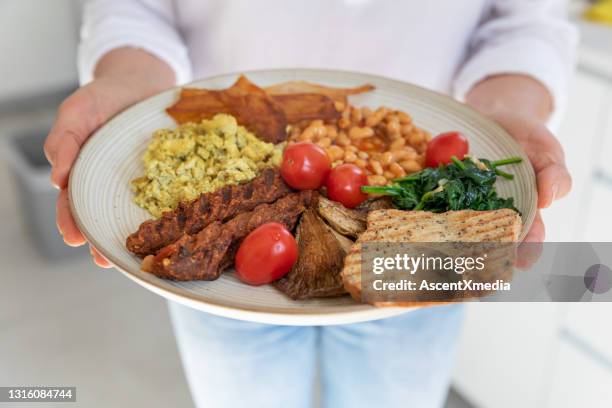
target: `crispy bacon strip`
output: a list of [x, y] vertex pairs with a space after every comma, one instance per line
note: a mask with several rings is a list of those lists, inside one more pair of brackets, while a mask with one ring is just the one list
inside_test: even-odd
[[273, 96], [277, 95], [296, 94], [317, 94], [324, 95], [335, 101], [346, 103], [347, 101], [347, 96], [359, 94], [371, 91], [376, 88], [373, 85], [367, 84], [352, 88], [338, 88], [325, 86], [304, 81], [290, 81], [278, 84], [277, 84], [264, 88], [267, 93]]
[[272, 100], [282, 109], [285, 114], [288, 123], [293, 124], [303, 121], [311, 121], [316, 119], [320, 119], [327, 122], [334, 121], [339, 118], [341, 113], [336, 108], [332, 99], [325, 95], [310, 93], [296, 93], [294, 94], [289, 94], [275, 95], [271, 96]]
[[279, 143], [287, 139], [286, 127], [288, 123], [282, 108], [275, 103], [264, 90], [251, 82], [246, 77], [241, 75], [231, 87], [224, 90], [183, 89], [177, 102], [165, 110], [180, 124], [188, 122], [198, 122], [204, 119], [211, 119], [215, 114], [222, 113], [231, 114], [236, 118], [237, 122], [252, 131], [262, 140], [273, 143]]
[[137, 256], [142, 257], [152, 254], [161, 248], [174, 242], [184, 234], [195, 234], [208, 225], [216, 221], [224, 222], [240, 213], [254, 209], [258, 205], [264, 203], [271, 203], [293, 191], [283, 180], [278, 170], [270, 168], [263, 170], [262, 174], [249, 182], [242, 184], [226, 186], [216, 191], [202, 195], [194, 201], [180, 203], [176, 209], [165, 213], [158, 219], [145, 221], [140, 226], [138, 230], [127, 238], [126, 247]]
[[269, 222], [277, 222], [283, 224], [289, 231], [293, 229], [301, 213], [315, 204], [318, 194], [311, 189], [288, 195], [271, 204], [261, 204], [252, 211], [240, 214], [223, 224], [219, 222], [212, 223], [195, 235], [185, 234], [176, 242], [161, 249], [157, 255], [150, 255], [143, 260], [142, 269], [162, 278], [182, 281], [191, 280], [214, 280], [218, 278], [223, 270], [232, 265], [238, 246], [247, 235], [258, 227]]

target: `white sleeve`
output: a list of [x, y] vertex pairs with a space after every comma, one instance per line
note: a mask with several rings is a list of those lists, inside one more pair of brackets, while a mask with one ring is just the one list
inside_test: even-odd
[[87, 0], [83, 7], [83, 21], [81, 29], [81, 38], [78, 55], [78, 68], [81, 85], [91, 81], [93, 77], [93, 72], [98, 61], [102, 56], [113, 49], [126, 46], [144, 49], [167, 63], [174, 71], [177, 84], [181, 84], [191, 80], [192, 70], [186, 46], [177, 28], [172, 0]]
[[473, 34], [467, 59], [455, 77], [454, 94], [458, 99], [463, 100], [465, 96], [476, 83], [491, 75], [509, 73], [529, 75], [545, 85], [553, 97], [555, 113], [561, 111], [565, 104], [568, 79], [574, 67], [575, 51], [578, 36], [576, 28], [567, 20], [567, 0], [492, 0], [490, 13]]

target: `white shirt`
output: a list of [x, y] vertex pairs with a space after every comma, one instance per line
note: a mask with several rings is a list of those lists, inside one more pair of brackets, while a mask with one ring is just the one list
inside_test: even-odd
[[565, 20], [566, 6], [565, 0], [91, 0], [85, 4], [79, 56], [79, 70], [82, 84], [90, 81], [95, 64], [106, 52], [121, 46], [141, 47], [167, 62], [175, 72], [178, 84], [216, 74], [279, 67], [322, 67], [373, 73], [410, 82], [461, 98], [479, 81], [490, 75], [504, 73], [522, 73], [536, 78], [550, 90], [557, 107], [563, 104], [567, 80], [573, 66], [574, 50], [577, 39], [576, 29]]

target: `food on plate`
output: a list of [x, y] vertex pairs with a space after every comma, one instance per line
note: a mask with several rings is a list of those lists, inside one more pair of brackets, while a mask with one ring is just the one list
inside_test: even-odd
[[135, 203], [146, 209], [155, 217], [161, 216], [164, 212], [174, 210], [179, 202], [193, 200], [203, 193], [214, 191], [224, 186], [249, 181], [255, 177], [265, 168], [280, 165], [282, 155], [281, 150], [270, 143], [261, 142], [255, 135], [236, 123], [235, 119], [228, 115], [220, 114], [196, 124], [192, 123], [184, 124], [173, 130], [165, 129], [156, 131], [143, 157], [145, 175], [132, 181]]
[[356, 238], [357, 238], [359, 234], [365, 231], [367, 212], [354, 209], [349, 209], [341, 204], [323, 197], [320, 197], [317, 207], [317, 211], [333, 229], [341, 234]]
[[310, 189], [288, 195], [270, 204], [260, 204], [251, 211], [241, 213], [224, 223], [217, 221], [209, 225], [194, 235], [184, 234], [175, 242], [159, 250], [156, 255], [149, 255], [143, 260], [142, 269], [163, 278], [175, 280], [214, 280], [218, 278], [222, 271], [233, 265], [236, 252], [243, 239], [251, 232], [263, 224], [274, 222], [284, 225], [288, 230], [292, 230], [301, 214], [309, 207], [316, 205], [318, 194]]
[[393, 184], [385, 186], [366, 186], [362, 188], [365, 193], [392, 196], [394, 207], [406, 210], [423, 210], [435, 212], [468, 209], [485, 211], [505, 208], [509, 208], [519, 212], [514, 206], [514, 201], [512, 197], [502, 198], [498, 196], [494, 186], [498, 176], [508, 179], [512, 179], [514, 175], [501, 171], [498, 167], [510, 164], [520, 163], [522, 159], [517, 157], [496, 161], [474, 158], [469, 156], [461, 160], [453, 157], [450, 164], [433, 168], [427, 168], [418, 173], [393, 180]]
[[352, 163], [362, 168], [368, 176], [368, 185], [384, 185], [395, 178], [404, 176], [421, 170], [425, 163], [425, 154], [427, 143], [431, 137], [429, 133], [415, 125], [411, 117], [404, 112], [383, 107], [374, 110], [368, 107], [356, 107], [347, 103], [337, 102], [337, 107], [342, 113], [337, 121], [326, 122], [320, 119], [291, 126], [289, 142], [313, 142], [326, 149], [335, 166], [344, 163]]
[[244, 183], [225, 186], [213, 192], [203, 194], [194, 200], [181, 202], [175, 210], [163, 213], [160, 218], [145, 221], [140, 226], [138, 230], [127, 238], [126, 247], [137, 256], [142, 257], [152, 254], [163, 247], [172, 243], [185, 234], [195, 234], [208, 225], [216, 221], [224, 222], [243, 212], [250, 211], [260, 204], [273, 202], [293, 192], [283, 180], [277, 168], [269, 168], [263, 170], [261, 174], [252, 180]]
[[425, 211], [406, 211], [392, 209], [372, 211], [368, 214], [366, 231], [360, 235], [344, 262], [344, 267], [341, 273], [345, 288], [355, 300], [361, 301], [361, 281], [362, 243], [375, 242], [392, 243], [396, 242], [413, 243], [424, 242], [428, 243], [437, 242], [471, 242], [475, 243], [490, 242], [512, 243], [517, 242], [521, 229], [522, 224], [520, 216], [517, 212], [510, 209], [503, 209], [488, 211], [475, 211], [471, 210], [451, 211], [438, 214]]
[[314, 189], [319, 189], [324, 183], [331, 169], [331, 161], [324, 149], [312, 143], [303, 142], [289, 145], [283, 153], [283, 158], [280, 171], [285, 181], [292, 187], [299, 190]]
[[280, 84], [264, 89], [259, 87], [242, 75], [231, 87], [223, 90], [213, 90], [190, 88], [182, 89], [178, 101], [166, 110], [177, 123], [197, 122], [210, 118], [219, 113], [225, 113], [234, 116], [240, 124], [257, 134], [262, 140], [273, 143], [279, 143], [287, 139], [286, 128], [288, 124], [317, 119], [329, 121], [337, 119], [340, 115], [334, 104], [335, 101], [345, 101], [347, 95], [366, 92], [374, 88], [370, 85], [348, 89], [326, 87], [299, 81]]
[[368, 179], [364, 170], [356, 165], [347, 163], [337, 166], [330, 172], [326, 183], [327, 193], [329, 198], [342, 204], [348, 208], [354, 208], [367, 199], [367, 195], [361, 191], [361, 187], [368, 185]]
[[251, 285], [261, 285], [270, 283], [286, 275], [296, 262], [298, 258], [298, 248], [296, 240], [283, 224], [272, 222], [260, 226], [253, 231], [242, 241], [236, 254], [235, 265], [236, 274], [242, 281]]
[[213, 90], [186, 88], [182, 90], [178, 101], [167, 109], [167, 113], [179, 124], [190, 122], [199, 122], [204, 119], [209, 119], [220, 113], [225, 113], [234, 116], [239, 124], [254, 132], [264, 141], [272, 143], [278, 143], [287, 139], [286, 128], [288, 123], [285, 115], [281, 107], [274, 103], [265, 91], [249, 81], [246, 77], [242, 76], [230, 87], [224, 90]]
[[272, 101], [280, 107], [284, 114], [288, 124], [319, 119], [327, 121], [335, 120], [340, 117], [340, 112], [337, 110], [333, 100], [326, 96], [321, 94], [295, 94], [271, 95]]
[[183, 89], [178, 101], [166, 111], [180, 124], [176, 130], [157, 130], [144, 155], [145, 175], [133, 181], [134, 202], [146, 209], [156, 218], [144, 222], [126, 241], [126, 248], [143, 259], [142, 270], [169, 280], [214, 280], [234, 265], [238, 278], [252, 286], [270, 283], [291, 298], [300, 300], [343, 295], [348, 292], [360, 302], [361, 244], [369, 242], [516, 242], [522, 224], [512, 198], [498, 198], [494, 185], [498, 177], [513, 179], [513, 175], [501, 170], [502, 166], [521, 162], [520, 157], [494, 161], [469, 157], [467, 139], [458, 132], [447, 132], [432, 139], [428, 132], [416, 126], [408, 113], [384, 107], [376, 109], [351, 106], [347, 96], [373, 90], [369, 84], [354, 88], [333, 88], [301, 81], [293, 81], [261, 88], [242, 76], [229, 88], [221, 90]]
[[344, 289], [340, 273], [342, 269], [346, 251], [339, 240], [319, 216], [315, 209], [309, 209], [304, 212], [297, 228], [296, 237], [298, 241], [299, 255], [297, 262], [290, 272], [274, 284], [277, 288], [294, 300], [338, 296], [347, 293]]
[[320, 216], [330, 225], [334, 232], [353, 238], [357, 238], [366, 228], [367, 213], [374, 210], [381, 209], [389, 209], [393, 207], [391, 201], [386, 197], [370, 198], [366, 200], [355, 209], [350, 209], [337, 202], [333, 201], [321, 196], [318, 201], [317, 210]]
[[330, 87], [311, 83], [304, 81], [290, 81], [277, 84], [264, 88], [269, 95], [275, 96], [291, 94], [317, 94], [326, 96], [336, 102], [347, 103], [347, 96], [351, 95], [355, 95], [372, 91], [375, 87], [369, 84], [351, 88], [342, 88]]
[[426, 167], [437, 167], [440, 165], [449, 164], [453, 156], [461, 160], [468, 154], [469, 148], [469, 144], [467, 139], [462, 133], [455, 131], [447, 132], [437, 135], [428, 142], [426, 153]]

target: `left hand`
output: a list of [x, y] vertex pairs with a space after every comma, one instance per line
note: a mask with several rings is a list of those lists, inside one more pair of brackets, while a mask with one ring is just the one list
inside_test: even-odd
[[[540, 119], [525, 114], [502, 110], [487, 114], [505, 129], [523, 148], [530, 160], [536, 175], [538, 194], [538, 209], [550, 207], [554, 200], [559, 199], [568, 194], [571, 188], [572, 180], [565, 163], [564, 152], [559, 142]], [[544, 242], [545, 230], [540, 211], [538, 211], [531, 228], [523, 242]]]

